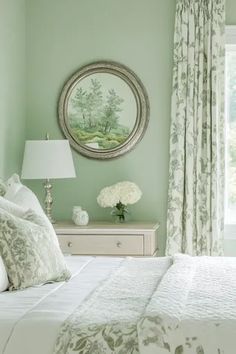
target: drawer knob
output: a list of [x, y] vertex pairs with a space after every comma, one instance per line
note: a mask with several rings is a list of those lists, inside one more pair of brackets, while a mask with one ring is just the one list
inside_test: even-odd
[[117, 247], [120, 248], [122, 244], [119, 240], [116, 244]]
[[72, 242], [68, 242], [68, 247], [71, 248], [72, 246]]

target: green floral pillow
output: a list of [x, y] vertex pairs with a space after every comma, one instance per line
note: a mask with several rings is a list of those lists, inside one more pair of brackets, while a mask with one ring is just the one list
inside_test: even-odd
[[6, 192], [6, 186], [2, 179], [0, 177], [0, 196], [4, 196]]
[[64, 258], [58, 244], [55, 241], [53, 233], [48, 227], [43, 218], [32, 211], [26, 213], [23, 218], [17, 217], [0, 208], [0, 256], [2, 256], [8, 275], [10, 285], [9, 290], [13, 290], [22, 289], [27, 287], [49, 282], [69, 280], [71, 274], [66, 265]]

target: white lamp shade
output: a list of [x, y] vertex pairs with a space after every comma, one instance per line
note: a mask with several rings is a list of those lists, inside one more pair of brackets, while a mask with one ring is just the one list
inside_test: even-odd
[[48, 179], [71, 178], [76, 177], [72, 155], [69, 143], [67, 140], [36, 140], [32, 141], [26, 141], [22, 169], [22, 179]]

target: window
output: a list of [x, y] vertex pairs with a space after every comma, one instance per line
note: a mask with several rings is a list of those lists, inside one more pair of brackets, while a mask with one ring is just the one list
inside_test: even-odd
[[225, 211], [225, 238], [236, 238], [236, 26], [226, 26], [226, 59], [225, 82], [226, 123], [226, 168]]

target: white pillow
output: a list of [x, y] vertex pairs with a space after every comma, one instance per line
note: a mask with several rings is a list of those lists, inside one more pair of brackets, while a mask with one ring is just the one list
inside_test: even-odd
[[49, 228], [51, 232], [55, 234], [55, 238], [54, 238], [59, 245], [58, 240], [54, 229], [52, 225], [41, 206], [39, 201], [35, 194], [27, 187], [21, 183], [19, 176], [17, 174], [13, 174], [8, 180], [6, 183], [7, 187], [7, 190], [5, 195], [4, 196], [5, 199], [16, 204], [22, 208], [29, 209], [33, 210], [34, 212], [43, 217]]
[[12, 214], [18, 217], [24, 217], [25, 215], [29, 210], [29, 208], [22, 207], [8, 200], [3, 197], [0, 196], [0, 207], [11, 214]]
[[7, 274], [5, 267], [5, 266], [1, 257], [0, 255], [0, 292], [2, 292], [8, 289], [9, 285], [9, 282]]
[[44, 216], [45, 216], [45, 214], [35, 194], [27, 187], [22, 184], [18, 175], [14, 174], [7, 180], [6, 184], [7, 186], [7, 190], [4, 196], [4, 198], [16, 204], [21, 207], [34, 210], [37, 214]]

